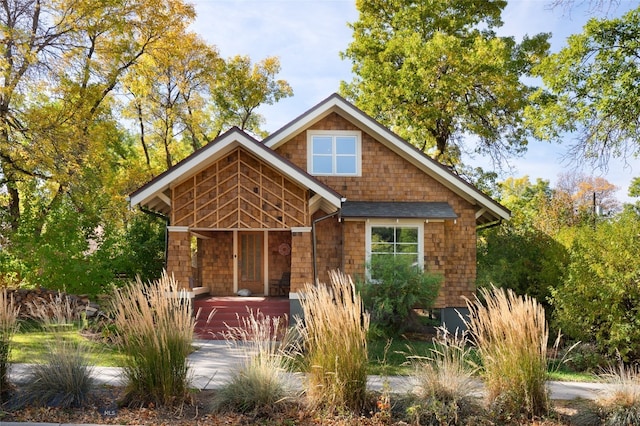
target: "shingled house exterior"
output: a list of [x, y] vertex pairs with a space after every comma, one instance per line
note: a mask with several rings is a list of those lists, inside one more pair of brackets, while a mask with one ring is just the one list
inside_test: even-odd
[[166, 269], [190, 294], [206, 293], [216, 296], [233, 296], [241, 289], [247, 289], [256, 295], [289, 297], [292, 312], [297, 312], [304, 283], [327, 280], [327, 270], [339, 269], [353, 276], [363, 276], [372, 257], [381, 254], [410, 256], [426, 269], [443, 275], [444, 280], [436, 305], [442, 312], [442, 320], [455, 322], [457, 308], [466, 306], [462, 296], [471, 297], [475, 289], [477, 228], [498, 223], [511, 217], [507, 209], [418, 150], [335, 93], [262, 141], [258, 141], [239, 129], [233, 128], [130, 195], [130, 205], [142, 207], [169, 216]]

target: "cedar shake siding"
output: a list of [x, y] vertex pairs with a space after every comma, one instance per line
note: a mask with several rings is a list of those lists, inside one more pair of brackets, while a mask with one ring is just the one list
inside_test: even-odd
[[[363, 132], [361, 149], [362, 157], [362, 176], [316, 176], [318, 180], [338, 191], [350, 201], [396, 201], [447, 202], [458, 216], [455, 221], [433, 222], [426, 223], [424, 227], [424, 258], [426, 270], [443, 274], [445, 278], [436, 307], [455, 306], [465, 306], [462, 296], [471, 297], [475, 289], [476, 251], [476, 226], [474, 206], [368, 135]], [[364, 276], [366, 249], [364, 220], [359, 225], [347, 219], [343, 224], [343, 253], [340, 269], [353, 276]], [[307, 134], [305, 130], [277, 148], [277, 152], [301, 168], [307, 168]], [[360, 130], [338, 114], [333, 113], [312, 126], [309, 130]], [[334, 266], [329, 262], [323, 263], [318, 258], [318, 273], [320, 278], [326, 277], [326, 271], [321, 265]], [[331, 256], [318, 249], [322, 256]]]
[[[131, 206], [139, 206], [169, 218], [166, 268], [184, 289], [195, 287], [216, 296], [231, 296], [241, 288], [249, 288], [254, 294], [275, 295], [269, 290], [284, 276], [289, 278], [289, 295], [292, 313], [298, 311], [300, 292], [306, 283], [328, 281], [328, 271], [339, 268], [356, 279], [364, 279], [368, 245], [375, 228], [407, 227], [423, 239], [416, 244], [412, 236], [410, 255], [419, 255], [425, 269], [445, 277], [435, 307], [444, 308], [443, 315], [458, 318], [454, 308], [465, 307], [464, 297], [471, 297], [475, 291], [476, 268], [476, 234], [478, 227], [492, 226], [510, 218], [510, 211], [423, 154], [335, 93], [260, 142], [238, 128], [233, 128], [129, 195]], [[312, 161], [317, 171], [352, 173], [313, 176], [308, 170], [310, 134], [320, 137], [313, 140], [316, 148]], [[286, 287], [278, 292], [287, 295]]]

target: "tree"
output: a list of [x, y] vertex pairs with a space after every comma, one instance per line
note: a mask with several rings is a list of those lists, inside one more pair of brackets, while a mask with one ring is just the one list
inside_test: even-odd
[[99, 285], [107, 283], [113, 272], [108, 264], [111, 258], [111, 230], [127, 215], [123, 192], [130, 188], [131, 178], [128, 174], [139, 176], [131, 164], [131, 142], [114, 114], [115, 93], [124, 77], [169, 34], [182, 32], [194, 16], [193, 8], [179, 0], [130, 2], [122, 0], [96, 2], [80, 0], [16, 0], [3, 2], [0, 12], [2, 30], [0, 48], [0, 188], [2, 241], [0, 269], [15, 282], [69, 289], [99, 291]]
[[144, 156], [147, 170], [153, 175], [157, 175], [213, 139], [217, 134], [207, 110], [211, 108], [211, 98], [212, 88], [222, 76], [223, 61], [215, 50], [194, 33], [180, 33], [164, 40], [162, 44], [137, 64], [134, 71], [127, 76], [124, 84], [130, 96], [128, 104], [122, 114], [136, 123], [138, 137]]
[[457, 163], [464, 146], [461, 138], [471, 135], [479, 140], [475, 151], [499, 160], [505, 156], [523, 152], [526, 148], [527, 129], [523, 124], [523, 112], [532, 89], [520, 80], [547, 54], [549, 34], [539, 34], [518, 44], [511, 38], [497, 36], [493, 30], [502, 25], [500, 18], [507, 1], [440, 0], [429, 2], [418, 2], [410, 0], [384, 0], [370, 1], [358, 0], [357, 6], [360, 13], [358, 21], [352, 24], [354, 39], [342, 56], [352, 61], [355, 78], [351, 83], [342, 83], [341, 92], [359, 107], [422, 150], [432, 154], [439, 162]]
[[175, 39], [167, 40], [163, 48], [155, 50], [136, 66], [135, 74], [131, 74], [125, 83], [131, 98], [124, 112], [126, 117], [136, 123], [138, 137], [146, 162], [146, 168], [152, 175], [156, 175], [213, 140], [222, 132], [233, 126], [262, 136], [266, 134], [259, 128], [265, 119], [255, 110], [262, 105], [275, 103], [293, 93], [287, 81], [275, 79], [280, 67], [278, 58], [270, 57], [252, 66], [250, 58], [245, 56], [232, 57], [226, 61], [219, 57], [217, 51], [194, 34], [180, 34], [179, 44]]
[[637, 361], [640, 357], [640, 247], [638, 231], [640, 227], [640, 218], [635, 212], [625, 211], [612, 220], [601, 222], [597, 227], [583, 226], [579, 230], [570, 249], [570, 262], [568, 268], [568, 277], [563, 284], [553, 290], [552, 298], [557, 323], [567, 335], [573, 338], [596, 343], [601, 350], [612, 355], [619, 354], [626, 361]]
[[509, 178], [500, 185], [502, 191], [498, 195], [501, 203], [512, 210], [513, 218], [500, 226], [481, 231], [478, 238], [477, 255], [477, 285], [481, 287], [495, 286], [514, 290], [519, 295], [529, 295], [548, 308], [551, 290], [562, 282], [568, 258], [567, 250], [546, 231], [546, 224], [538, 220], [554, 195], [548, 181], [538, 179], [533, 185], [526, 176], [522, 178]]
[[569, 37], [566, 47], [555, 54], [549, 56], [533, 69], [533, 74], [541, 77], [548, 90], [539, 89], [532, 97], [533, 103], [527, 112], [527, 116], [536, 136], [544, 140], [562, 141], [568, 132], [576, 134], [575, 144], [571, 147], [570, 154], [575, 160], [585, 160], [602, 167], [606, 167], [611, 157], [628, 158], [640, 155], [640, 127], [638, 121], [640, 114], [640, 62], [640, 7], [616, 19], [590, 19], [581, 33]]
[[[119, 140], [114, 131], [118, 126], [111, 116], [111, 95], [123, 76], [170, 31], [183, 30], [194, 16], [193, 8], [177, 0], [159, 3], [150, 1], [130, 2], [119, 0], [100, 2], [69, 0], [17, 0], [5, 3], [0, 10], [0, 21], [3, 27], [0, 57], [2, 75], [0, 85], [0, 192], [6, 192], [9, 226], [15, 232], [20, 223], [22, 188], [29, 188], [29, 195], [37, 194], [48, 199], [43, 205], [43, 219], [61, 198], [69, 196], [95, 171], [104, 171], [108, 168], [104, 161]], [[34, 192], [30, 186], [35, 181], [42, 189]]]
[[265, 119], [255, 111], [259, 106], [264, 104], [271, 105], [286, 97], [292, 96], [293, 92], [287, 81], [274, 79], [280, 70], [280, 63], [277, 57], [269, 57], [257, 63], [252, 66], [250, 58], [246, 56], [235, 56], [227, 60], [223, 72], [223, 77], [214, 89], [215, 114], [218, 118], [218, 128], [223, 129], [231, 125], [263, 137], [267, 135], [259, 128]]

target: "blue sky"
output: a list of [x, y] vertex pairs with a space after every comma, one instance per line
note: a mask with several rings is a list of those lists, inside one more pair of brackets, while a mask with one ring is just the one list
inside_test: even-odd
[[[294, 92], [294, 96], [283, 100], [272, 106], [263, 107], [258, 111], [267, 119], [264, 128], [269, 131], [276, 130], [339, 89], [340, 80], [351, 81], [351, 63], [340, 59], [339, 52], [345, 50], [352, 39], [352, 34], [346, 23], [356, 21], [358, 16], [354, 0], [190, 0], [195, 5], [198, 16], [192, 28], [208, 42], [216, 46], [222, 56], [249, 55], [254, 62], [269, 56], [278, 56], [281, 63], [281, 72], [278, 77], [288, 81]], [[552, 32], [552, 50], [556, 51], [564, 46], [567, 36], [580, 31], [590, 16], [585, 7], [568, 12], [562, 9], [549, 9], [550, 0], [510, 0], [503, 14], [504, 25], [500, 30], [501, 35], [514, 36], [518, 41], [526, 34]], [[553, 186], [559, 174], [571, 170], [576, 166], [562, 160], [572, 138], [568, 136], [567, 141], [561, 145], [531, 140], [527, 155], [510, 161], [510, 168], [501, 177], [528, 175], [533, 182], [538, 177], [549, 180]], [[611, 161], [607, 171], [583, 169], [584, 173], [602, 176], [619, 187], [618, 198], [622, 201], [628, 200], [627, 189], [632, 178], [640, 175], [640, 159], [629, 159], [625, 165], [622, 161]], [[620, 4], [607, 10], [597, 12], [597, 16], [618, 16], [640, 5], [638, 0], [620, 0]], [[478, 157], [464, 160], [471, 165], [492, 169], [488, 160]], [[576, 0], [578, 4], [587, 4], [588, 0]]]

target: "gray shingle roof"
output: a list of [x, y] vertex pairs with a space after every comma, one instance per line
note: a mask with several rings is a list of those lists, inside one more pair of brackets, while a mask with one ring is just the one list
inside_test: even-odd
[[341, 216], [347, 218], [407, 218], [430, 219], [455, 219], [458, 217], [450, 205], [446, 202], [375, 202], [353, 201], [346, 201], [342, 203]]

